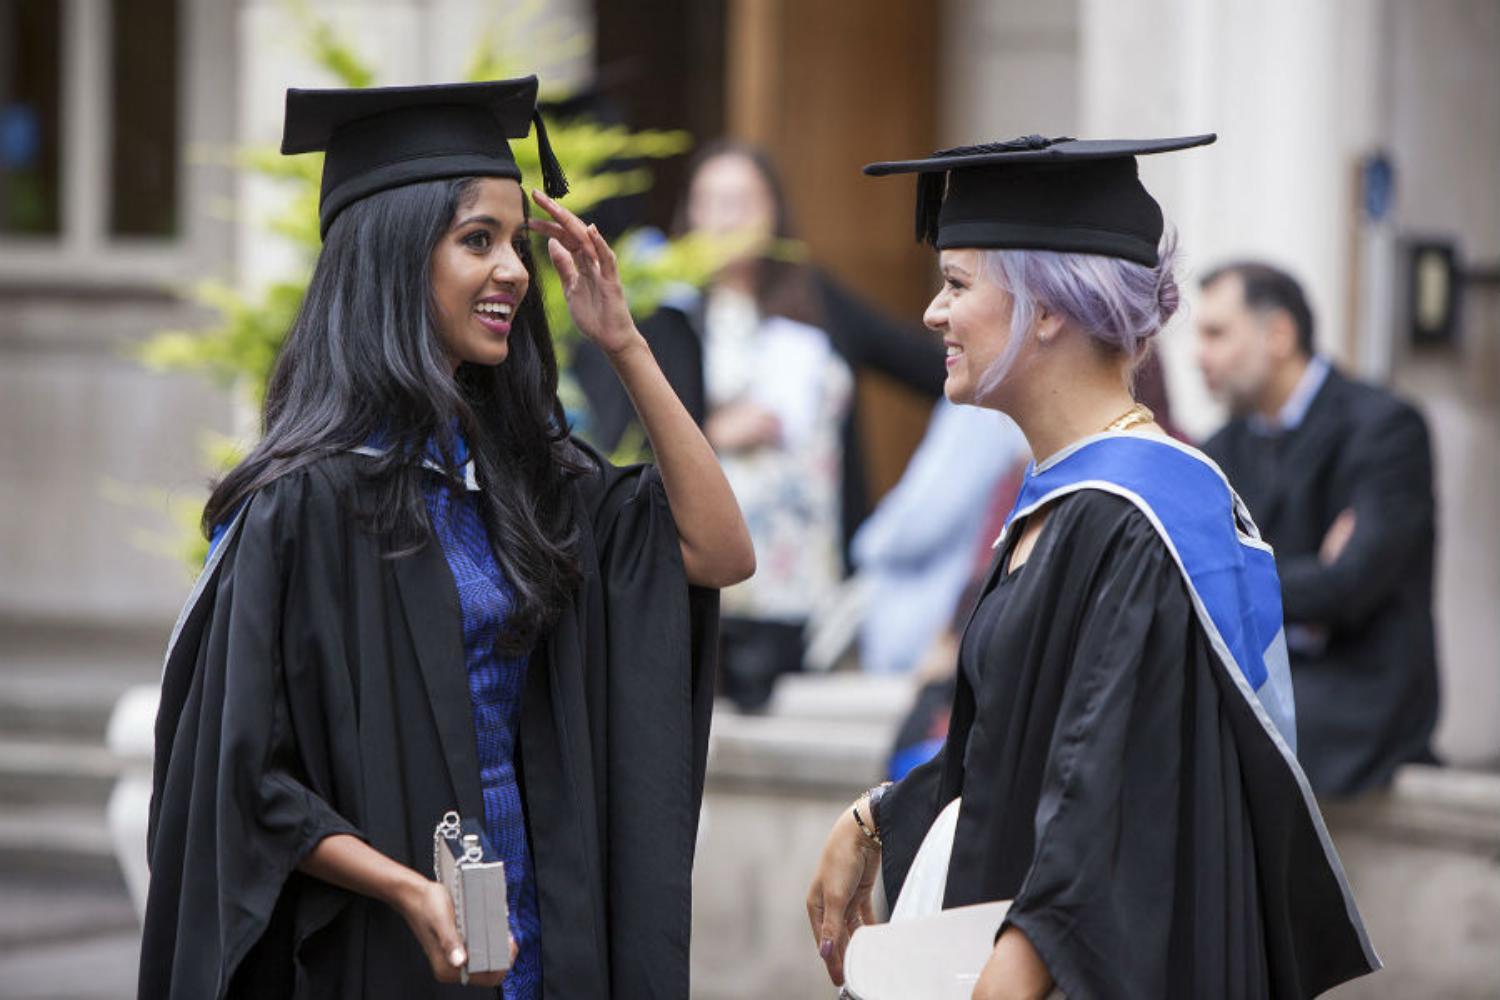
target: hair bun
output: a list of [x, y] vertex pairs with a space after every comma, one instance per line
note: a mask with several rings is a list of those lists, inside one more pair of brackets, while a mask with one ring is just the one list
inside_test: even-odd
[[1170, 225], [1165, 228], [1159, 247], [1156, 297], [1158, 320], [1158, 330], [1166, 325], [1177, 312], [1181, 304], [1181, 295], [1176, 275], [1177, 255], [1177, 231]]
[[1158, 282], [1157, 295], [1158, 314], [1160, 325], [1164, 327], [1177, 312], [1180, 305], [1180, 290], [1174, 274], [1169, 269], [1163, 271]]

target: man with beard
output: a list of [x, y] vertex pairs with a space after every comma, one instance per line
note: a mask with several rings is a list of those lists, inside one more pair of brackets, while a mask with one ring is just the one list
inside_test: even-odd
[[1313, 349], [1314, 321], [1303, 290], [1292, 276], [1265, 263], [1249, 261], [1220, 266], [1203, 277], [1197, 313], [1197, 359], [1210, 388], [1231, 410], [1231, 421], [1203, 445], [1239, 492], [1275, 553], [1282, 588], [1297, 712], [1298, 757], [1317, 793], [1343, 797], [1387, 784], [1401, 763], [1434, 760], [1430, 743], [1439, 705], [1432, 603], [1435, 531], [1432, 459], [1426, 422], [1416, 409], [1387, 390], [1346, 377]]

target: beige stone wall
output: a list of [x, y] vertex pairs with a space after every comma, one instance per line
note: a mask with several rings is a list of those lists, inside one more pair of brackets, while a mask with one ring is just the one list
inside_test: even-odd
[[943, 147], [1041, 133], [1051, 136], [1079, 134], [1080, 85], [1079, 60], [1080, 4], [1075, 0], [1039, 4], [1018, 0], [944, 0], [939, 127]]
[[163, 638], [192, 579], [188, 567], [159, 549], [179, 536], [153, 491], [188, 497], [202, 496], [206, 478], [198, 449], [200, 428], [228, 428], [229, 404], [225, 394], [193, 378], [151, 375], [123, 354], [126, 346], [151, 330], [202, 319], [170, 301], [133, 301], [122, 291], [102, 300], [83, 302], [50, 295], [0, 302], [0, 512], [0, 619], [159, 622]]
[[151, 375], [127, 356], [127, 349], [153, 330], [201, 322], [203, 317], [181, 301], [192, 282], [206, 278], [232, 279], [233, 226], [222, 216], [230, 185], [229, 171], [208, 161], [233, 140], [232, 100], [236, 79], [229, 0], [183, 4], [180, 112], [184, 145], [180, 174], [181, 234], [171, 241], [111, 241], [105, 232], [107, 74], [99, 56], [108, 51], [107, 2], [80, 0], [70, 4], [63, 49], [64, 231], [57, 240], [0, 241], [0, 622], [49, 620], [171, 624], [190, 579], [182, 562], [152, 550], [174, 532], [160, 505], [122, 499], [143, 489], [201, 495], [205, 474], [197, 460], [200, 428], [228, 429], [230, 404], [224, 392], [192, 379]]
[[[1500, 286], [1472, 287], [1461, 301], [1461, 342], [1452, 352], [1416, 356], [1398, 350], [1394, 383], [1422, 404], [1433, 432], [1440, 502], [1437, 616], [1445, 698], [1438, 751], [1458, 763], [1500, 765], [1500, 615], [1500, 505], [1500, 307]], [[1391, 1], [1389, 5], [1389, 143], [1397, 169], [1396, 221], [1403, 236], [1455, 240], [1464, 267], [1500, 272], [1500, 57], [1500, 5], [1490, 0], [1443, 0], [1418, 4]]]

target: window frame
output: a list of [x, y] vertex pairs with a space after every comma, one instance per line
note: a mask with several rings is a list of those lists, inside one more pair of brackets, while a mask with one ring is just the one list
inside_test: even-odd
[[234, 45], [232, 4], [222, 0], [178, 0], [177, 88], [175, 112], [179, 120], [177, 199], [178, 232], [172, 236], [117, 236], [110, 232], [112, 31], [111, 0], [58, 0], [62, 9], [60, 176], [60, 232], [55, 235], [0, 235], [0, 286], [64, 286], [177, 285], [187, 278], [227, 268], [233, 228], [228, 221], [208, 218], [207, 207], [214, 197], [230, 194], [229, 172], [194, 163], [187, 150], [203, 137], [212, 136], [227, 148], [233, 143]]

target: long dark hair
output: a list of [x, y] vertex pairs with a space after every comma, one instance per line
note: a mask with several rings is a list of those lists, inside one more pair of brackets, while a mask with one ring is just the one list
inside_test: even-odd
[[214, 487], [203, 515], [204, 532], [225, 520], [256, 491], [296, 468], [377, 441], [384, 454], [359, 464], [375, 502], [355, 513], [366, 527], [386, 539], [394, 556], [413, 551], [431, 538], [423, 487], [434, 473], [421, 467], [424, 457], [435, 457], [449, 472], [447, 488], [458, 489], [456, 431], [464, 436], [482, 489], [480, 506], [498, 561], [516, 595], [501, 644], [508, 651], [524, 651], [555, 622], [580, 576], [578, 527], [568, 480], [584, 471], [580, 454], [571, 444], [557, 392], [558, 370], [528, 240], [521, 254], [532, 280], [513, 321], [508, 360], [496, 367], [462, 364], [454, 377], [438, 332], [430, 276], [430, 255], [478, 181], [473, 177], [410, 184], [372, 195], [348, 205], [331, 226], [296, 320], [283, 343], [268, 385], [263, 414], [264, 435], [252, 452]]
[[[781, 316], [818, 327], [826, 327], [826, 318], [817, 289], [813, 269], [806, 264], [771, 254], [754, 261], [754, 294], [760, 314]], [[674, 230], [680, 235], [688, 230], [687, 203], [692, 184], [698, 173], [708, 162], [723, 156], [740, 157], [750, 164], [766, 186], [773, 205], [772, 238], [783, 245], [796, 239], [796, 231], [790, 207], [780, 175], [768, 151], [756, 144], [732, 138], [721, 138], [706, 143], [697, 150], [688, 167], [688, 182], [674, 221]]]

